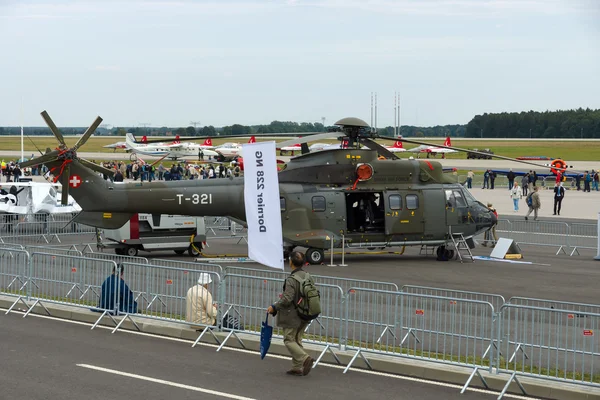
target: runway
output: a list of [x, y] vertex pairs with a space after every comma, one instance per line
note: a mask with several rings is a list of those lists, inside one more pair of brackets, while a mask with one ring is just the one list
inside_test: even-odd
[[308, 396], [333, 400], [387, 398], [410, 400], [417, 398], [425, 400], [450, 399], [493, 399], [498, 396], [469, 390], [461, 395], [454, 385], [433, 384], [407, 379], [357, 371], [344, 375], [339, 368], [322, 364], [304, 378], [285, 375], [291, 361], [278, 356], [260, 360], [259, 354], [224, 348], [219, 354], [210, 346], [191, 347], [191, 343], [138, 334], [121, 332], [113, 335], [100, 328], [91, 331], [88, 324], [77, 324], [33, 316], [23, 319], [20, 314], [1, 315], [0, 334], [0, 351], [3, 356], [3, 372], [0, 377], [4, 398], [79, 400], [83, 398], [91, 400], [120, 399], [140, 400], [189, 399], [227, 399], [250, 400], [287, 398], [291, 400], [304, 399]]

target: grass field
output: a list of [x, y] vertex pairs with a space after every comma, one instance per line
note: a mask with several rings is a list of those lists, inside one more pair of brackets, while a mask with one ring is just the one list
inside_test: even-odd
[[[489, 141], [483, 140], [456, 140], [453, 145], [460, 148], [467, 149], [476, 148], [480, 149], [489, 148], [497, 155], [515, 158], [521, 156], [545, 156], [553, 158], [561, 158], [570, 162], [575, 161], [600, 161], [600, 141], [550, 141], [536, 140], [526, 141], [522, 140], [514, 141], [509, 140], [503, 141]], [[102, 147], [126, 139], [119, 137], [93, 137], [79, 150], [85, 152], [106, 152], [109, 159], [113, 150]], [[0, 136], [0, 154], [4, 151], [20, 151], [20, 137], [4, 137]], [[47, 147], [54, 148], [57, 142], [53, 136], [31, 137], [37, 147], [44, 152]], [[31, 153], [39, 154], [30, 140], [25, 137], [24, 142], [25, 153], [28, 157]], [[214, 145], [235, 141], [242, 143], [247, 141], [243, 139], [216, 138], [212, 140]], [[466, 158], [466, 153], [449, 154], [446, 158], [453, 158], [462, 159]], [[67, 144], [71, 146], [75, 144], [78, 139], [77, 137], [65, 137]], [[425, 140], [430, 144], [443, 145], [443, 140]], [[392, 145], [394, 141], [379, 141], [388, 145]], [[318, 142], [334, 143], [334, 140], [322, 140]], [[416, 145], [405, 145], [406, 148], [416, 147]], [[400, 157], [408, 157], [413, 153], [406, 155]], [[261, 139], [265, 141], [274, 139]], [[122, 153], [123, 150], [116, 150]], [[417, 140], [419, 138], [409, 138]]]

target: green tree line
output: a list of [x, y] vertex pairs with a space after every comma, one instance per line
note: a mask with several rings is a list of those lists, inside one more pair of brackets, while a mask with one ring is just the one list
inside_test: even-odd
[[[567, 110], [538, 112], [534, 111], [515, 113], [487, 113], [475, 116], [467, 125], [450, 125], [427, 127], [408, 126], [404, 125], [400, 127], [399, 134], [405, 137], [432, 137], [505, 138], [600, 138], [600, 110], [584, 109], [580, 108], [576, 110]], [[239, 124], [220, 127], [209, 126], [199, 127], [190, 126], [186, 127], [116, 127], [109, 129], [99, 126], [95, 135], [110, 136], [124, 136], [128, 131], [137, 136], [205, 136], [209, 137], [241, 135], [288, 133], [326, 132], [335, 127], [325, 126], [321, 123], [302, 123], [287, 121], [273, 121], [268, 124], [251, 126]], [[24, 127], [24, 133], [29, 136], [48, 135], [51, 131], [46, 127]], [[82, 134], [88, 127], [59, 128], [65, 136]], [[19, 135], [21, 127], [0, 127], [0, 135]], [[393, 137], [395, 133], [393, 126], [378, 128], [379, 135]]]
[[466, 125], [466, 137], [475, 138], [575, 138], [600, 138], [600, 110], [596, 110], [579, 108], [575, 110], [553, 111], [537, 112], [533, 111], [516, 113], [502, 113], [477, 115]]

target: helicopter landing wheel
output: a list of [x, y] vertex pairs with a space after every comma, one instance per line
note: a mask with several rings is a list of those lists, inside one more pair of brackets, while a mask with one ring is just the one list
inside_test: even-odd
[[314, 265], [320, 264], [323, 262], [324, 258], [324, 252], [320, 249], [313, 248], [309, 248], [306, 252], [305, 255], [306, 259], [309, 264]]
[[446, 257], [447, 257], [449, 261], [450, 260], [454, 258], [455, 252], [454, 250], [446, 250]]

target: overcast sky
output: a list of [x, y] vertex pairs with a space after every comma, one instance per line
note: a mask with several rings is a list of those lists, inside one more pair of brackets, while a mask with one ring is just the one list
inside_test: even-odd
[[343, 117], [355, 116], [370, 122], [371, 91], [378, 93], [378, 126], [394, 125], [394, 91], [400, 92], [402, 125], [466, 124], [474, 115], [489, 112], [559, 109], [583, 107], [600, 108], [600, 0], [358, 0], [122, 1], [0, 0], [0, 125], [44, 125], [39, 113], [46, 108], [58, 126], [88, 126], [98, 114], [112, 126], [138, 126], [143, 122], [158, 126], [186, 126], [197, 120], [201, 125], [258, 124], [279, 120], [319, 123], [324, 116], [328, 125]]

